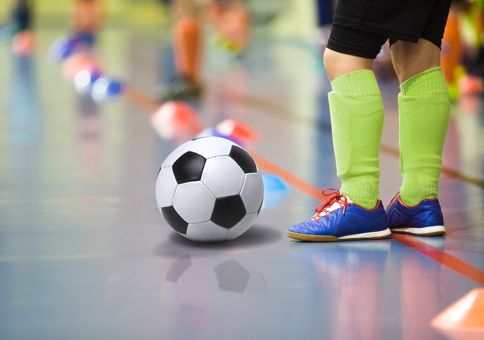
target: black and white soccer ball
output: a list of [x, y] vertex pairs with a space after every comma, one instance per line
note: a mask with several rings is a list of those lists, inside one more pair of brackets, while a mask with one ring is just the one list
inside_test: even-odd
[[208, 242], [220, 242], [235, 239], [247, 231], [257, 218], [262, 205], [264, 193], [262, 177], [254, 160], [245, 150], [236, 144], [226, 139], [218, 137], [201, 137], [189, 141], [175, 149], [162, 164], [156, 183], [156, 198], [159, 209], [166, 220], [173, 229], [183, 236], [193, 241]]

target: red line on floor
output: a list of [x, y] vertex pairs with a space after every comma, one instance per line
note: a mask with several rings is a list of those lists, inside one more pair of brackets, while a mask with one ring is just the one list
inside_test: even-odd
[[140, 92], [129, 86], [125, 85], [124, 91], [122, 97], [129, 102], [139, 107], [144, 109], [152, 114], [162, 104], [158, 102]]
[[420, 240], [410, 235], [400, 234], [393, 233], [392, 238], [402, 244], [428, 257], [452, 270], [477, 283], [484, 286], [484, 271], [481, 270], [451, 255]]
[[291, 173], [276, 165], [264, 158], [254, 153], [249, 151], [249, 153], [258, 165], [264, 170], [270, 173], [276, 174], [280, 176], [289, 184], [295, 188], [301, 191], [318, 200], [322, 201], [327, 200], [328, 196], [323, 195], [321, 189], [303, 180]]

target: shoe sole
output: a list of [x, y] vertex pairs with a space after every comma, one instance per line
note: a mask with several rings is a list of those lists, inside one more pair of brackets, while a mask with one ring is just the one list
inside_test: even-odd
[[443, 226], [429, 226], [431, 227], [417, 228], [403, 228], [391, 229], [392, 232], [399, 233], [403, 233], [416, 235], [425, 236], [438, 236], [443, 235], [446, 231], [445, 227]]
[[294, 239], [302, 241], [323, 242], [349, 241], [352, 240], [361, 240], [376, 239], [387, 238], [391, 233], [390, 229], [386, 228], [388, 229], [382, 231], [365, 233], [349, 235], [340, 237], [332, 236], [310, 235], [291, 232], [287, 230], [287, 236]]

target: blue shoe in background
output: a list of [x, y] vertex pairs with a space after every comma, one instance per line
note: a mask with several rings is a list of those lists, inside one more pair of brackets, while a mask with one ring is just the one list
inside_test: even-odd
[[425, 199], [415, 206], [407, 206], [401, 201], [399, 193], [397, 194], [388, 206], [386, 211], [388, 219], [389, 227], [392, 232], [401, 233], [406, 233], [425, 236], [434, 236], [444, 234], [446, 230], [445, 230], [442, 211], [438, 199]]
[[[387, 217], [381, 201], [379, 200], [376, 207], [371, 210], [363, 208], [352, 202], [348, 196], [340, 194], [339, 190], [324, 187], [323, 194], [332, 197], [319, 205], [316, 209], [316, 213], [310, 220], [291, 226], [287, 232], [287, 236], [296, 240], [322, 242], [352, 240], [375, 239], [388, 237], [391, 233], [388, 227]], [[333, 190], [332, 194], [326, 194], [325, 190]]]

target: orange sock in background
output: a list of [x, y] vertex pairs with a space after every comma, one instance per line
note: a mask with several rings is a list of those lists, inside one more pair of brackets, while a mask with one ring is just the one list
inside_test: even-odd
[[241, 50], [245, 49], [248, 43], [248, 30], [250, 23], [250, 17], [248, 13], [243, 6], [237, 6], [227, 11], [223, 18], [221, 26], [222, 28], [221, 32], [223, 37], [228, 40], [231, 41]]
[[226, 43], [230, 43], [236, 49], [240, 51], [245, 49], [248, 43], [248, 34], [250, 22], [250, 16], [247, 10], [239, 2], [230, 6], [224, 6], [213, 2], [207, 5], [206, 10], [207, 16], [218, 36], [221, 39]]
[[196, 20], [189, 18], [184, 18], [176, 21], [173, 26], [173, 32], [174, 52], [177, 74], [192, 81], [196, 84], [199, 85], [201, 81], [201, 73], [202, 43], [202, 36], [200, 27]]
[[444, 34], [442, 43], [441, 66], [442, 66], [446, 82], [449, 84], [455, 83], [454, 74], [456, 68], [459, 64], [461, 56], [461, 41], [460, 37], [458, 19], [456, 14], [451, 11], [449, 15]]
[[104, 1], [100, 0], [90, 1], [80, 0], [76, 0], [72, 3], [71, 10], [71, 26], [74, 31], [82, 31], [91, 33], [95, 33], [99, 31], [103, 25], [104, 15], [105, 10], [104, 7]]

